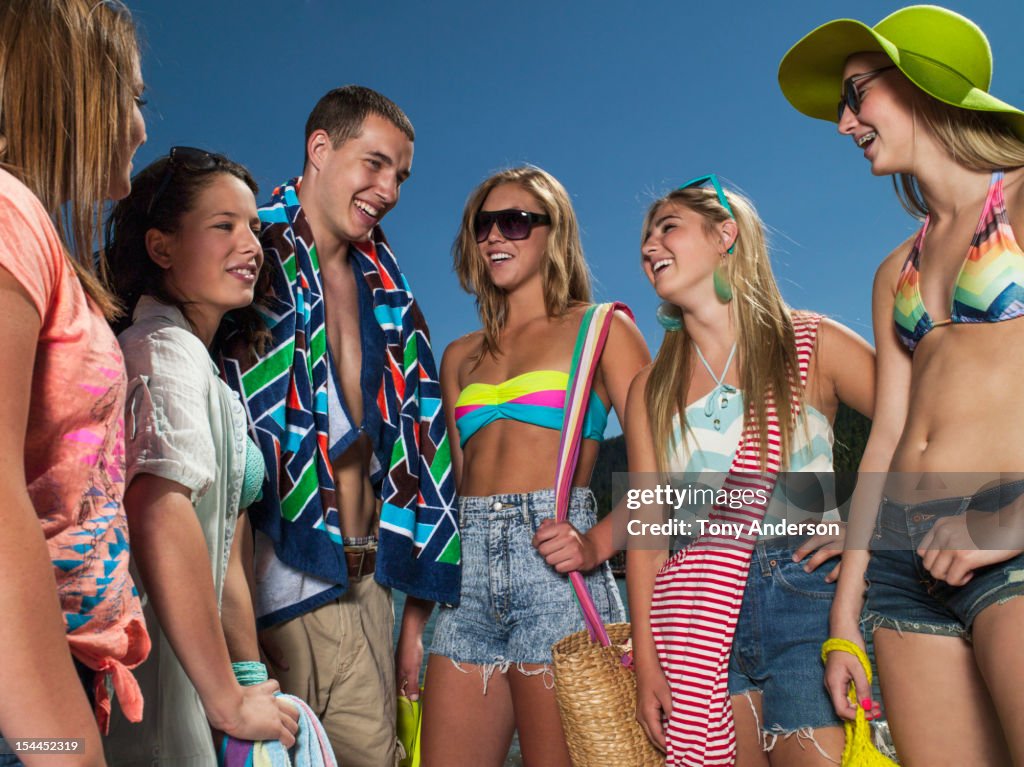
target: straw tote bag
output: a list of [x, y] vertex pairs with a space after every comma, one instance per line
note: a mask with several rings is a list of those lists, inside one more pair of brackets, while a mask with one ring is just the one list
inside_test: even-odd
[[[562, 639], [551, 647], [556, 696], [570, 756], [575, 767], [653, 767], [663, 765], [665, 757], [649, 740], [636, 719], [636, 680], [627, 646], [630, 639], [630, 623], [603, 624], [583, 576], [575, 571], [569, 577], [587, 628]], [[596, 369], [615, 311], [623, 311], [632, 318], [632, 314], [624, 304], [600, 304], [589, 309], [584, 318], [576, 344], [567, 392], [555, 484], [557, 521], [567, 520], [572, 480], [578, 459], [584, 417]]]

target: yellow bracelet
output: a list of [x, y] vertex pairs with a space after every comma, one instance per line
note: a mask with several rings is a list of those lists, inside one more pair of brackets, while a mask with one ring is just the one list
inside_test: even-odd
[[823, 662], [827, 661], [828, 654], [834, 651], [839, 651], [846, 652], [855, 656], [860, 662], [866, 674], [869, 685], [872, 680], [872, 675], [870, 663], [866, 654], [862, 648], [852, 641], [840, 638], [830, 638], [823, 643], [821, 655]]

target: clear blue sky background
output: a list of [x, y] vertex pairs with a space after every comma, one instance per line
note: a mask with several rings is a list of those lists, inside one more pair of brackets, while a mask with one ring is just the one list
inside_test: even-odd
[[[368, 85], [395, 100], [417, 128], [413, 174], [383, 225], [429, 320], [437, 350], [478, 325], [472, 299], [461, 291], [451, 270], [450, 248], [467, 195], [489, 172], [528, 161], [554, 173], [571, 192], [599, 299], [627, 301], [654, 352], [662, 336], [653, 315], [657, 300], [639, 268], [639, 226], [652, 197], [696, 175], [714, 171], [751, 196], [770, 229], [774, 271], [789, 304], [825, 312], [871, 340], [870, 291], [874, 267], [917, 226], [900, 208], [888, 178], [873, 178], [859, 150], [831, 124], [802, 116], [788, 105], [776, 84], [777, 63], [788, 48], [813, 27], [840, 16], [875, 23], [901, 4], [872, 1], [709, 2], [685, 0], [628, 4], [603, 0], [493, 2], [342, 2], [338, 0], [128, 0], [143, 33], [143, 73], [149, 89], [148, 142], [137, 155], [138, 169], [179, 143], [217, 150], [250, 167], [267, 197], [274, 185], [301, 172], [304, 120], [319, 97], [330, 88], [349, 83]], [[995, 58], [993, 93], [1024, 108], [1024, 1], [963, 2], [950, 0], [946, 5], [974, 19], [989, 35]]]

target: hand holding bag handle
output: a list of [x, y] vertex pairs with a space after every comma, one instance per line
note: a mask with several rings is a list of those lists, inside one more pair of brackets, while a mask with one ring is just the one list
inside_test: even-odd
[[[575, 767], [659, 767], [664, 764], [664, 757], [647, 738], [635, 717], [636, 683], [629, 656], [621, 648], [630, 641], [629, 623], [604, 624], [581, 573], [573, 572], [568, 575], [587, 628], [563, 638], [551, 648], [556, 698], [570, 756]], [[597, 365], [616, 311], [622, 311], [632, 319], [632, 313], [623, 304], [604, 304], [587, 310], [576, 343], [566, 396], [562, 434], [556, 473], [556, 521], [567, 520], [572, 479], [579, 456], [583, 422]]]
[[[855, 685], [850, 682], [849, 699], [857, 708], [854, 721], [844, 721], [845, 743], [841, 763], [843, 767], [896, 767], [896, 763], [883, 754], [875, 745], [873, 741], [871, 724], [867, 721], [865, 711], [857, 699]], [[872, 678], [871, 664], [864, 650], [849, 640], [837, 638], [830, 638], [822, 645], [821, 660], [826, 663], [828, 654], [835, 651], [847, 652], [855, 656], [860, 662], [870, 686]]]

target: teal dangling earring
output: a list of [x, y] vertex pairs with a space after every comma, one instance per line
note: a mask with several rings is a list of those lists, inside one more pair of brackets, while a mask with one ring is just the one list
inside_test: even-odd
[[682, 329], [682, 314], [679, 308], [669, 302], [662, 302], [657, 309], [656, 314], [659, 324], [666, 330], [672, 332]]
[[713, 280], [714, 290], [717, 297], [722, 303], [729, 303], [733, 297], [733, 291], [725, 270], [724, 256], [721, 264], [716, 267], [713, 273]]

